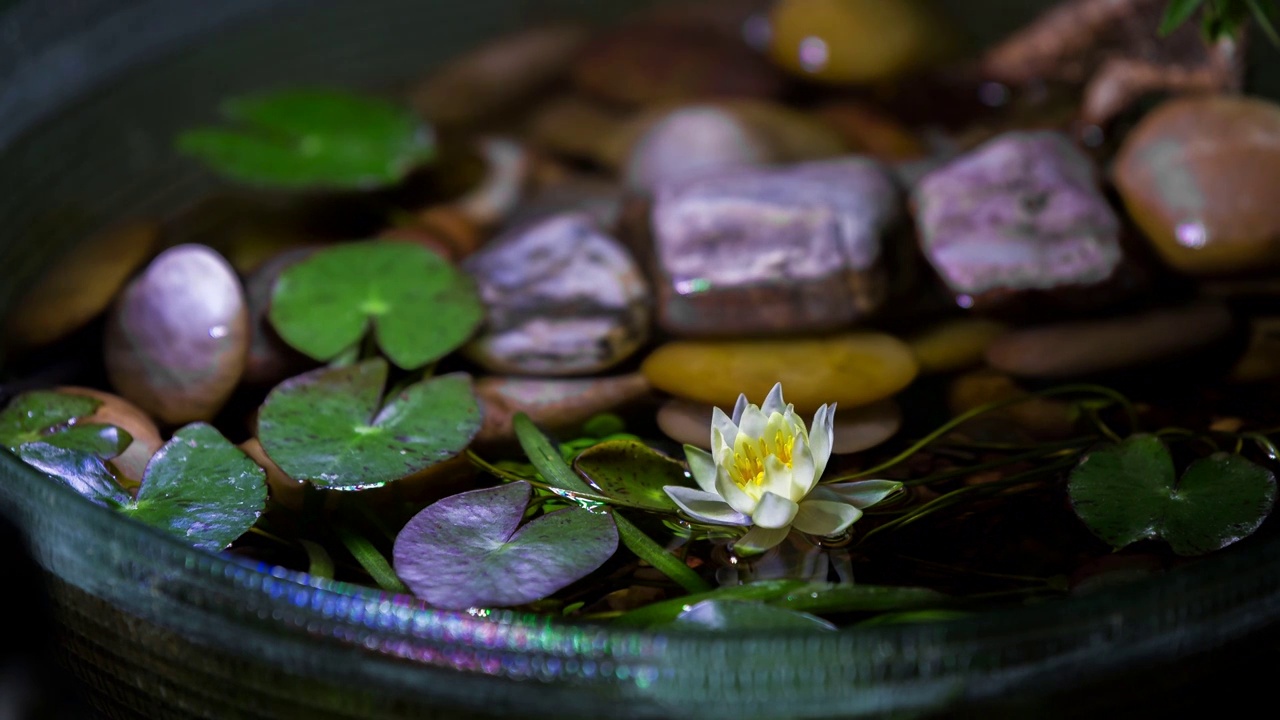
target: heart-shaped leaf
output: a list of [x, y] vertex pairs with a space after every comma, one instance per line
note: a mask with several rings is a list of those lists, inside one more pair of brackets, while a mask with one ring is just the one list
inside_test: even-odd
[[823, 631], [834, 631], [837, 627], [828, 621], [810, 614], [785, 609], [756, 602], [728, 600], [705, 600], [690, 607], [676, 618], [675, 625], [718, 631], [818, 630]]
[[123, 506], [132, 501], [132, 497], [120, 486], [115, 477], [99, 456], [81, 451], [60, 447], [43, 442], [31, 442], [19, 446], [15, 452], [25, 462], [48, 475], [68, 485], [83, 496], [97, 504], [118, 507]]
[[436, 360], [462, 345], [478, 327], [485, 313], [473, 281], [438, 255], [421, 246], [408, 243], [373, 241], [338, 245], [315, 253], [282, 272], [274, 288], [268, 318], [280, 336], [292, 347], [318, 360], [328, 361], [359, 342], [372, 326], [379, 349], [397, 366], [411, 370]]
[[241, 125], [243, 130], [199, 129], [183, 133], [176, 142], [180, 150], [205, 162], [212, 169], [232, 179], [249, 184], [287, 188], [333, 188], [368, 189], [400, 182], [411, 170], [431, 159], [434, 153], [433, 133], [409, 111], [384, 100], [333, 90], [292, 90], [230, 100], [222, 108], [223, 115]]
[[611, 440], [592, 445], [581, 452], [574, 461], [574, 469], [603, 495], [620, 501], [631, 506], [653, 511], [675, 513], [679, 509], [662, 488], [667, 485], [691, 485], [686, 471], [680, 463], [656, 452], [643, 443], [632, 440]]
[[25, 443], [46, 440], [46, 436], [71, 424], [74, 420], [92, 415], [102, 403], [90, 397], [47, 391], [30, 391], [17, 396], [0, 414], [0, 442], [12, 450]]
[[619, 537], [612, 516], [574, 508], [555, 511], [519, 526], [532, 493], [529, 483], [518, 482], [487, 489], [470, 491], [441, 500], [416, 514], [397, 536], [393, 551], [395, 571], [416, 595], [443, 609], [518, 605], [542, 599], [595, 570], [615, 553]]
[[1095, 535], [1118, 549], [1144, 539], [1164, 539], [1178, 555], [1200, 555], [1217, 550], [1252, 534], [1272, 511], [1276, 493], [1274, 474], [1240, 456], [1221, 453], [1194, 462], [1184, 473], [1181, 482], [1176, 482], [1174, 462], [1161, 439], [1148, 435], [1136, 435], [1119, 444], [1091, 451], [1071, 474], [1068, 490], [1075, 511]]
[[193, 423], [182, 428], [154, 455], [148, 464], [135, 501], [120, 509], [135, 519], [174, 534], [198, 548], [211, 551], [222, 550], [251, 528], [265, 508], [267, 497], [265, 472], [214, 428], [204, 423]]
[[90, 397], [47, 391], [33, 391], [17, 396], [0, 414], [0, 442], [28, 463], [48, 474], [66, 482], [82, 494], [97, 502], [111, 503], [127, 497], [116, 483], [112, 474], [99, 460], [114, 458], [122, 453], [133, 440], [127, 432], [114, 426], [96, 423], [77, 422], [96, 413], [102, 402]]
[[357, 490], [375, 487], [409, 476], [452, 457], [465, 449], [480, 428], [481, 416], [468, 376], [460, 374], [445, 375], [410, 385], [382, 404], [389, 365], [379, 357], [345, 368], [323, 368], [286, 380], [271, 391], [259, 412], [258, 437], [267, 455], [289, 476], [325, 489]]

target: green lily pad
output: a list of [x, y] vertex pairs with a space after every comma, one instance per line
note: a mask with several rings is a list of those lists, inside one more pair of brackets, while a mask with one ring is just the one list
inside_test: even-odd
[[289, 476], [324, 489], [355, 490], [377, 487], [412, 475], [462, 452], [480, 428], [481, 416], [468, 375], [450, 374], [411, 384], [383, 403], [388, 370], [387, 361], [376, 357], [346, 368], [323, 368], [286, 380], [271, 391], [259, 412], [258, 435], [266, 454]]
[[251, 528], [266, 507], [267, 491], [265, 472], [214, 428], [204, 423], [193, 423], [182, 428], [154, 455], [148, 464], [136, 498], [120, 510], [137, 520], [172, 533], [198, 548], [210, 551], [222, 550]]
[[102, 403], [93, 398], [50, 391], [31, 391], [18, 396], [0, 413], [0, 442], [29, 464], [52, 476], [60, 479], [96, 502], [115, 502], [123, 491], [115, 484], [114, 477], [104, 464], [92, 460], [106, 460], [120, 455], [133, 440], [126, 431], [111, 425], [81, 422], [83, 418], [93, 415]]
[[426, 248], [408, 243], [374, 241], [339, 245], [318, 252], [282, 271], [274, 288], [268, 316], [273, 327], [290, 346], [318, 360], [328, 361], [359, 342], [372, 326], [376, 342], [384, 354], [399, 367], [414, 370], [438, 359], [465, 343], [483, 320], [484, 310], [472, 279]]
[[179, 151], [197, 158], [216, 171], [232, 179], [254, 185], [294, 189], [313, 188], [370, 189], [401, 182], [409, 172], [434, 157], [434, 139], [429, 129], [411, 112], [385, 100], [334, 90], [290, 90], [275, 93], [232, 99], [223, 105], [221, 114], [238, 123], [243, 129], [198, 129], [185, 132], [176, 140]]
[[577, 455], [573, 463], [575, 470], [603, 495], [639, 508], [659, 512], [677, 513], [679, 509], [662, 488], [668, 485], [692, 485], [686, 470], [682, 464], [653, 450], [642, 442], [631, 440], [610, 440], [590, 446]]
[[1271, 511], [1277, 494], [1274, 474], [1238, 455], [1220, 453], [1193, 462], [1178, 483], [1172, 457], [1160, 438], [1148, 435], [1136, 435], [1119, 444], [1089, 452], [1072, 473], [1067, 488], [1075, 511], [1095, 535], [1118, 549], [1145, 539], [1164, 539], [1178, 555], [1193, 556], [1215, 551], [1254, 533]]
[[690, 607], [679, 615], [674, 622], [675, 625], [717, 631], [815, 630], [822, 631], [836, 631], [836, 626], [828, 621], [810, 614], [785, 609], [760, 603], [737, 600], [704, 600]]
[[523, 481], [461, 493], [437, 502], [418, 513], [397, 536], [393, 551], [395, 572], [415, 594], [436, 607], [447, 609], [518, 605], [542, 599], [599, 568], [617, 549], [618, 533], [612, 516], [575, 508], [561, 509], [520, 525], [530, 498], [531, 486]]
[[57, 480], [64, 483], [89, 500], [98, 504], [113, 507], [121, 507], [132, 501], [132, 496], [120, 486], [114, 475], [107, 467], [103, 459], [91, 453], [60, 447], [44, 442], [31, 442], [18, 446], [14, 453], [26, 463]]

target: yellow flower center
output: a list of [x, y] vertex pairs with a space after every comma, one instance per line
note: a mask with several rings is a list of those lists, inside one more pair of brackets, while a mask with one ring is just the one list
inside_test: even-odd
[[735, 443], [733, 465], [728, 468], [730, 477], [737, 485], [745, 490], [755, 489], [757, 493], [765, 478], [764, 460], [770, 455], [774, 455], [788, 468], [792, 467], [794, 446], [796, 437], [794, 433], [778, 429], [769, 442], [765, 437], [754, 439], [739, 434]]

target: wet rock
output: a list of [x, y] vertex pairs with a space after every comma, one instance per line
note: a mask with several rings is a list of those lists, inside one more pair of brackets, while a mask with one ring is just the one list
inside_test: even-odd
[[596, 37], [578, 59], [573, 72], [575, 85], [582, 92], [606, 101], [630, 107], [672, 104], [701, 99], [731, 97], [773, 98], [783, 91], [784, 79], [780, 72], [738, 38], [724, 35], [715, 29], [701, 24], [665, 23], [631, 23]]
[[[286, 474], [266, 453], [256, 436], [238, 445], [239, 449], [265, 471], [270, 502], [295, 512], [301, 512], [304, 508], [304, 500], [306, 492], [306, 483], [294, 479]], [[330, 504], [337, 499], [332, 497]]]
[[948, 396], [949, 409], [954, 417], [989, 404], [1019, 399], [1023, 401], [984, 413], [962, 425], [960, 431], [980, 439], [1006, 440], [1011, 437], [1022, 437], [1040, 440], [1051, 440], [1071, 437], [1075, 431], [1075, 411], [1070, 403], [1052, 398], [1033, 396], [1008, 375], [989, 369], [983, 369], [959, 376], [949, 385]]
[[487, 171], [479, 184], [453, 203], [462, 214], [479, 227], [498, 225], [511, 213], [520, 201], [529, 182], [532, 168], [532, 158], [528, 150], [519, 143], [505, 138], [484, 138], [479, 141], [479, 150], [486, 163]]
[[166, 424], [176, 425], [213, 418], [239, 382], [244, 369], [251, 335], [247, 306], [239, 280], [228, 263], [208, 246], [181, 245], [162, 252], [120, 295], [111, 312], [105, 338], [105, 363], [108, 379], [121, 395]]
[[6, 321], [6, 335], [11, 344], [22, 347], [43, 345], [67, 335], [83, 326], [106, 309], [125, 282], [150, 255], [158, 239], [158, 227], [152, 223], [138, 222], [123, 226], [90, 239], [73, 248], [59, 259], [14, 305]]
[[955, 37], [948, 26], [920, 0], [780, 0], [771, 14], [771, 56], [779, 65], [802, 77], [831, 84], [866, 84], [893, 79], [932, 64], [948, 54], [956, 47]]
[[867, 154], [883, 162], [892, 163], [923, 159], [928, 153], [923, 140], [889, 116], [864, 103], [846, 100], [827, 103], [817, 109], [815, 114], [818, 119], [838, 134], [846, 146], [852, 151]]
[[1111, 278], [1122, 262], [1119, 221], [1098, 189], [1093, 165], [1061, 134], [1046, 132], [1004, 134], [922, 179], [912, 195], [924, 255], [962, 307], [990, 306], [1024, 292], [1097, 285]]
[[570, 212], [583, 212], [589, 215], [601, 228], [617, 228], [621, 216], [623, 204], [623, 191], [616, 183], [597, 176], [573, 174], [560, 181], [545, 185], [527, 197], [507, 220], [507, 227], [519, 227], [550, 216]]
[[481, 335], [466, 348], [469, 356], [488, 369], [498, 373], [559, 376], [597, 373], [625, 359], [642, 345], [649, 333], [649, 291], [643, 275], [625, 247], [605, 232], [586, 213], [566, 213], [509, 232], [466, 261], [464, 268], [474, 276], [487, 309], [487, 321]]
[[256, 269], [245, 280], [244, 287], [249, 316], [251, 339], [245, 366], [241, 380], [249, 385], [271, 386], [314, 365], [311, 360], [285, 343], [271, 326], [267, 316], [275, 283], [281, 273], [290, 266], [307, 258], [319, 248], [315, 246], [295, 249], [279, 254]]
[[[835, 416], [833, 452], [837, 454], [851, 454], [877, 446], [896, 434], [902, 423], [901, 409], [893, 399], [886, 399], [871, 404], [846, 410], [838, 409]], [[662, 432], [676, 442], [710, 450], [711, 421], [714, 406], [674, 397], [666, 402], [657, 410], [656, 421]], [[811, 425], [811, 418], [805, 418], [806, 425]], [[732, 411], [726, 407], [725, 412]]]
[[899, 193], [891, 177], [875, 162], [860, 158], [846, 158], [781, 168], [720, 173], [659, 187], [646, 214], [648, 244], [643, 249], [655, 279], [659, 322], [670, 333], [701, 336], [794, 333], [827, 330], [846, 326], [876, 310], [883, 298], [882, 238], [900, 219]]
[[1226, 337], [1233, 328], [1232, 316], [1225, 306], [1216, 302], [1200, 302], [1183, 307], [1160, 309], [1137, 314], [1104, 319], [1065, 323], [1010, 332], [993, 341], [986, 351], [987, 361], [993, 368], [1016, 375], [1040, 378], [1059, 378], [1124, 369], [1176, 357], [1211, 344]]
[[411, 93], [411, 102], [416, 110], [432, 121], [446, 125], [465, 125], [486, 119], [530, 99], [566, 75], [573, 61], [588, 39], [590, 30], [580, 26], [559, 24], [536, 27], [499, 37], [457, 58], [436, 72]]
[[660, 119], [635, 144], [623, 173], [624, 181], [629, 188], [639, 191], [649, 191], [665, 183], [676, 182], [717, 170], [728, 172], [734, 169], [765, 165], [778, 159], [767, 138], [732, 115], [713, 106], [687, 106], [674, 111]]
[[122, 485], [128, 488], [135, 488], [140, 485], [148, 462], [164, 443], [157, 426], [150, 416], [128, 401], [118, 396], [89, 388], [73, 386], [57, 387], [57, 392], [73, 395], [90, 397], [102, 403], [92, 416], [83, 418], [81, 422], [109, 424], [129, 432], [132, 441], [122, 454], [109, 461]]
[[535, 146], [572, 159], [589, 161], [609, 168], [618, 168], [625, 160], [626, 149], [611, 141], [632, 118], [629, 114], [580, 95], [566, 95], [549, 100], [534, 111], [528, 123], [527, 134], [529, 142]]
[[946, 321], [922, 330], [907, 340], [918, 361], [922, 374], [954, 372], [980, 364], [990, 343], [1007, 331], [1007, 327], [1001, 323], [981, 318], [960, 318]]
[[1179, 271], [1199, 275], [1256, 270], [1280, 265], [1280, 204], [1276, 203], [1273, 190], [1280, 181], [1280, 106], [1258, 98], [1207, 96], [1170, 100], [1145, 117], [1126, 138], [1115, 163], [1114, 180], [1129, 212], [1162, 258]]
[[1254, 318], [1250, 324], [1250, 338], [1247, 348], [1233, 368], [1230, 375], [1231, 379], [1238, 382], [1257, 382], [1280, 377], [1280, 318], [1274, 317]]
[[456, 261], [467, 257], [476, 252], [483, 243], [485, 235], [475, 222], [456, 207], [446, 205], [430, 207], [415, 214], [414, 219], [424, 232], [430, 233], [433, 238], [448, 249], [447, 257]]
[[915, 378], [919, 368], [908, 346], [890, 335], [863, 331], [820, 338], [714, 341], [677, 341], [659, 347], [645, 359], [641, 371], [654, 387], [684, 399], [731, 409], [741, 392], [754, 402], [761, 402], [775, 383], [782, 382], [787, 400], [800, 412], [811, 413], [824, 403], [836, 402], [845, 409], [868, 405], [896, 394]]
[[485, 377], [476, 382], [475, 388], [482, 407], [483, 425], [476, 439], [478, 443], [509, 443], [515, 439], [512, 422], [515, 413], [524, 412], [539, 426], [550, 431], [572, 430], [599, 413], [621, 410], [647, 399], [651, 387], [642, 375], [633, 373], [609, 377], [570, 379], [501, 377]]

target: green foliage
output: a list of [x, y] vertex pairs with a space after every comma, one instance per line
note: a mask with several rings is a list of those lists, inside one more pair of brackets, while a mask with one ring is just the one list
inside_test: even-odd
[[694, 628], [713, 631], [761, 631], [778, 630], [801, 631], [833, 631], [837, 628], [828, 621], [807, 613], [798, 612], [760, 603], [734, 600], [705, 600], [689, 607], [676, 618], [673, 624], [683, 628]]
[[657, 512], [676, 513], [679, 509], [663, 489], [666, 485], [690, 485], [687, 474], [682, 464], [656, 452], [642, 442], [624, 439], [600, 442], [582, 451], [574, 461], [574, 468], [603, 495], [635, 507]]
[[1280, 12], [1274, 0], [1170, 0], [1159, 27], [1159, 34], [1163, 36], [1170, 34], [1191, 18], [1197, 11], [1202, 9], [1202, 31], [1209, 40], [1235, 36], [1251, 16], [1260, 29], [1273, 44], [1280, 46], [1280, 36], [1275, 29]]

